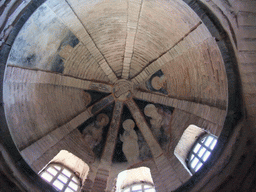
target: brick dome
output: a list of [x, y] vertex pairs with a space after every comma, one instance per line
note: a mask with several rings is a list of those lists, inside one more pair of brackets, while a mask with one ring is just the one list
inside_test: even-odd
[[[3, 133], [0, 147], [4, 154], [3, 160], [15, 175], [6, 172], [4, 168], [0, 175], [8, 175], [9, 180], [19, 189], [40, 191], [39, 185], [43, 185], [45, 189], [54, 190], [50, 186], [43, 182], [36, 174], [52, 161], [61, 150], [66, 150], [87, 164], [91, 171], [85, 176], [73, 167], [74, 171], [83, 176], [82, 191], [113, 191], [118, 173], [124, 170], [144, 166], [150, 168], [156, 191], [203, 191], [212, 186], [212, 191], [255, 190], [255, 177], [251, 167], [255, 167], [254, 131], [254, 78], [255, 46], [248, 41], [254, 39], [255, 11], [241, 1], [228, 3], [221, 0], [206, 1], [138, 1], [107, 1], [49, 0], [47, 1], [26, 1], [13, 4], [7, 0], [0, 3], [3, 21], [1, 28], [2, 32], [1, 54], [2, 74], [1, 113]], [[213, 135], [218, 139], [218, 144], [209, 161], [198, 173], [192, 175], [186, 164], [186, 158], [192, 145], [202, 132]], [[184, 133], [190, 125], [201, 128], [197, 134], [187, 131], [185, 140]], [[235, 186], [230, 185], [241, 177], [245, 179]], [[243, 167], [245, 172], [239, 172]]]

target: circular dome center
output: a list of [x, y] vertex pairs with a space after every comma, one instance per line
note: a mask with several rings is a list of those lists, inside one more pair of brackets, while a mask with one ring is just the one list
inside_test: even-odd
[[127, 100], [131, 95], [133, 91], [133, 82], [132, 82], [128, 80], [121, 79], [117, 81], [114, 86], [113, 92], [115, 97], [120, 100]]

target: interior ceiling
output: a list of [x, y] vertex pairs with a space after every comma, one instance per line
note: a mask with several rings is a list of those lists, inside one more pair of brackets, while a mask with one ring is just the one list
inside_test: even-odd
[[[84, 144], [88, 150], [98, 158], [112, 159], [107, 154], [103, 154], [103, 149], [114, 150], [113, 163], [127, 162], [122, 146], [126, 144], [121, 137], [126, 132], [123, 128], [123, 122], [128, 119], [135, 121], [135, 131], [138, 138], [139, 154], [139, 160], [142, 161], [156, 156], [161, 152], [171, 154], [185, 127], [180, 126], [186, 117], [196, 117], [203, 121], [203, 128], [215, 135], [219, 136], [224, 122], [227, 108], [227, 79], [222, 57], [215, 40], [196, 14], [182, 0], [162, 1], [138, 0], [130, 2], [109, 0], [105, 1], [83, 1], [79, 0], [57, 1], [50, 0], [41, 5], [26, 22], [16, 38], [8, 58], [4, 84], [4, 95], [5, 111], [9, 127], [14, 141], [26, 160], [31, 164], [46, 150], [44, 140], [49, 134], [58, 133], [60, 139], [78, 129], [81, 138], [85, 140]], [[84, 136], [91, 133], [97, 125], [102, 133], [97, 139]], [[161, 119], [161, 129], [158, 129], [157, 119]], [[32, 150], [38, 148], [38, 155]], [[107, 114], [104, 116], [98, 117], [98, 114]], [[137, 160], [129, 159], [131, 163]]]

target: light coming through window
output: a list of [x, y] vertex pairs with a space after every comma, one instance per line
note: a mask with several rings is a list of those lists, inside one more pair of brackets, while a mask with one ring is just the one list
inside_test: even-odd
[[76, 192], [80, 190], [80, 182], [77, 176], [73, 173], [63, 166], [58, 164], [50, 164], [42, 171], [39, 174], [41, 177], [53, 186], [59, 191], [66, 192]]
[[197, 142], [192, 149], [192, 150], [189, 155], [188, 160], [188, 166], [193, 174], [199, 170], [209, 157], [217, 142], [217, 139], [212, 135], [207, 134], [197, 141]]
[[138, 184], [135, 184], [127, 187], [122, 190], [122, 192], [156, 192], [154, 186], [147, 184], [142, 183]]

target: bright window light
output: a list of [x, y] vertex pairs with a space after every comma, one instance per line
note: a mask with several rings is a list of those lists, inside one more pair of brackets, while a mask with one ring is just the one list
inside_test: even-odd
[[53, 164], [49, 164], [46, 168], [42, 170], [39, 174], [41, 177], [53, 186], [59, 191], [66, 192], [76, 192], [80, 190], [80, 183], [78, 177], [72, 172], [63, 166], [58, 164], [59, 165]]
[[126, 188], [128, 189], [124, 189], [123, 192], [130, 192], [130, 188]]
[[213, 137], [208, 137], [205, 143], [206, 146], [209, 147], [213, 139]]
[[73, 192], [75, 191], [69, 188], [66, 188], [65, 192]]
[[200, 162], [199, 162], [196, 167], [195, 170], [196, 172], [201, 168], [203, 164]]
[[195, 168], [195, 167], [199, 161], [199, 159], [198, 158], [194, 158], [194, 159], [191, 164], [191, 167], [194, 168]]
[[53, 185], [59, 189], [59, 190], [63, 190], [62, 189], [64, 186], [64, 184], [58, 180], [55, 180], [53, 183]]
[[198, 144], [195, 146], [194, 152], [197, 153], [201, 146], [202, 145]]
[[55, 167], [58, 171], [59, 170], [62, 168], [58, 165], [54, 165], [54, 169]]
[[148, 192], [156, 192], [155, 189], [146, 189], [143, 191]]
[[75, 177], [73, 177], [72, 180], [73, 181], [76, 183], [78, 183], [79, 182], [77, 178]]
[[132, 188], [132, 190], [137, 190], [142, 189], [142, 186], [140, 185], [134, 185]]
[[202, 161], [206, 161], [210, 155], [211, 154], [208, 150], [204, 155], [202, 159], [204, 160]]
[[148, 185], [144, 185], [144, 189], [152, 189], [152, 186]]
[[198, 152], [198, 156], [201, 157], [202, 157], [206, 150], [206, 148], [200, 148], [202, 149]]
[[48, 170], [48, 172], [52, 174], [54, 177], [58, 172], [58, 171], [52, 167], [51, 166]]
[[214, 140], [211, 146], [210, 147], [210, 148], [212, 151], [217, 143], [217, 140]]
[[62, 169], [64, 170], [62, 172], [68, 177], [72, 176], [71, 175], [71, 172], [66, 169]]
[[69, 185], [69, 187], [74, 188], [72, 189], [77, 190], [78, 187], [76, 183], [72, 182], [70, 182]]
[[58, 177], [58, 179], [65, 183], [67, 183], [68, 179], [67, 177], [62, 174], [61, 173]]
[[217, 139], [215, 136], [207, 134], [208, 135], [205, 135], [197, 141], [197, 142], [192, 149], [188, 157], [188, 166], [192, 173], [194, 173], [198, 171], [203, 165], [207, 160], [211, 154], [212, 150], [213, 150], [217, 143]]
[[53, 176], [46, 172], [44, 172], [41, 176], [42, 178], [49, 182], [53, 179]]
[[151, 174], [150, 169], [146, 167], [141, 167], [137, 168], [125, 170], [119, 173], [117, 179], [115, 192], [155, 192], [155, 190], [152, 177]]
[[138, 183], [140, 184], [134, 184], [130, 186], [124, 187], [126, 188], [120, 191], [122, 192], [156, 192], [156, 191], [153, 185], [151, 185], [143, 183]]

